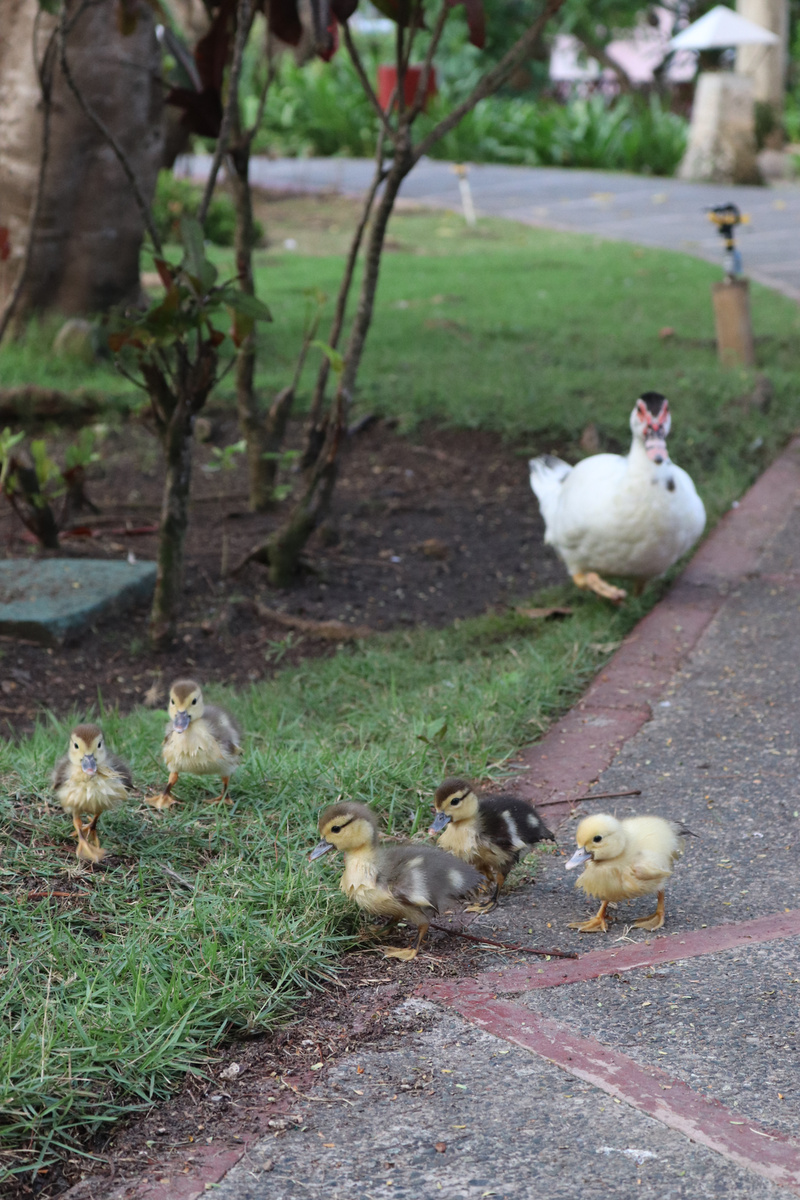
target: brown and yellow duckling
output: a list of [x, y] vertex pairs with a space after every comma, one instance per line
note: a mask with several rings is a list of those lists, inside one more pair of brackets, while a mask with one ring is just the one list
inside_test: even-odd
[[[99, 862], [107, 853], [99, 844], [97, 826], [101, 813], [120, 806], [124, 803], [133, 784], [130, 769], [120, 758], [108, 752], [102, 730], [96, 724], [83, 724], [73, 729], [70, 735], [68, 754], [59, 760], [52, 775], [52, 786], [57, 800], [72, 817], [78, 844], [76, 852], [80, 859], [91, 862]], [[84, 813], [91, 818], [86, 826], [82, 819]]]
[[146, 798], [146, 803], [161, 810], [178, 802], [171, 792], [181, 774], [222, 776], [222, 792], [208, 801], [230, 803], [228, 792], [230, 778], [239, 763], [241, 755], [241, 735], [231, 716], [220, 707], [205, 704], [199, 683], [190, 679], [179, 679], [171, 685], [169, 700], [169, 717], [162, 748], [162, 756], [170, 772], [167, 785], [161, 794]]
[[475, 869], [438, 848], [416, 844], [380, 845], [377, 817], [366, 805], [353, 802], [340, 802], [325, 808], [319, 819], [320, 841], [309, 856], [312, 861], [333, 849], [343, 850], [345, 858], [345, 870], [340, 883], [341, 890], [360, 907], [373, 914], [389, 918], [390, 923], [404, 921], [417, 927], [417, 936], [411, 948], [385, 948], [384, 956], [407, 960], [416, 957], [433, 917], [470, 897], [478, 888], [481, 878]]
[[659, 929], [664, 925], [665, 885], [684, 849], [684, 836], [697, 836], [682, 823], [655, 816], [632, 817], [621, 821], [608, 814], [595, 814], [582, 820], [576, 830], [577, 850], [564, 866], [568, 871], [584, 865], [584, 870], [574, 885], [602, 901], [597, 914], [588, 921], [571, 923], [570, 927], [583, 932], [607, 932], [607, 904], [658, 893], [655, 913], [631, 922], [635, 927], [651, 930]]
[[505, 795], [478, 796], [468, 781], [458, 778], [444, 780], [435, 793], [434, 800], [436, 814], [429, 833], [439, 833], [438, 846], [477, 868], [494, 888], [488, 900], [469, 906], [468, 911], [489, 912], [496, 906], [500, 891], [511, 868], [540, 841], [555, 839], [533, 807], [516, 797]]

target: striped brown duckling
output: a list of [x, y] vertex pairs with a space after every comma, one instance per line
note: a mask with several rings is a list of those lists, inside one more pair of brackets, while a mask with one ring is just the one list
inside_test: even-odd
[[478, 796], [468, 781], [460, 778], [449, 778], [437, 788], [434, 798], [435, 818], [428, 832], [440, 834], [437, 845], [477, 868], [494, 888], [488, 900], [471, 905], [467, 911], [489, 912], [496, 906], [500, 891], [511, 868], [541, 840], [554, 840], [554, 836], [531, 805], [513, 796], [501, 795]]
[[[81, 860], [95, 863], [101, 861], [107, 852], [100, 846], [97, 825], [103, 812], [119, 807], [125, 802], [133, 785], [130, 769], [124, 761], [109, 752], [101, 728], [94, 724], [83, 724], [74, 728], [70, 734], [68, 753], [57, 762], [52, 777], [52, 785], [55, 796], [64, 809], [71, 814], [78, 841], [76, 853]], [[90, 818], [88, 824], [82, 823], [84, 814]]]
[[191, 679], [179, 679], [171, 685], [168, 708], [170, 719], [166, 727], [162, 750], [162, 756], [170, 772], [168, 782], [162, 794], [146, 797], [146, 803], [161, 810], [178, 802], [171, 792], [181, 774], [203, 775], [220, 775], [222, 782], [222, 792], [208, 801], [231, 803], [228, 794], [230, 778], [239, 763], [241, 755], [241, 735], [231, 716], [221, 707], [205, 704], [200, 684]]
[[481, 882], [480, 874], [468, 864], [437, 848], [418, 844], [388, 845], [380, 843], [378, 821], [372, 810], [362, 803], [340, 802], [325, 808], [319, 819], [320, 842], [309, 854], [312, 861], [333, 849], [344, 851], [345, 870], [340, 883], [341, 890], [360, 907], [373, 914], [389, 918], [391, 924], [404, 921], [417, 927], [417, 936], [412, 946], [405, 948], [391, 947], [384, 950], [385, 956], [406, 960], [416, 957], [432, 919], [436, 914], [458, 905], [475, 893]]

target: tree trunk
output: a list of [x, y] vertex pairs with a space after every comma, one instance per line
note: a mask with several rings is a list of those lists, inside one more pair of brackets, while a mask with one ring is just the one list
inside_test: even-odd
[[[29, 269], [18, 301], [17, 322], [32, 311], [53, 309], [72, 314], [104, 310], [116, 303], [136, 301], [139, 296], [139, 256], [144, 232], [142, 218], [122, 168], [104, 138], [81, 110], [56, 64], [53, 92], [50, 157]], [[70, 0], [67, 21], [76, 18], [66, 37], [66, 51], [71, 73], [90, 108], [106, 123], [122, 146], [147, 200], [152, 200], [162, 147], [160, 57], [152, 12], [144, 3], [136, 8], [136, 27], [126, 36], [118, 28], [119, 7], [115, 0], [100, 0], [77, 16], [78, 0]], [[0, 145], [0, 212], [7, 213], [13, 251], [12, 261], [18, 269], [28, 239], [31, 203], [40, 154], [42, 127], [38, 80], [33, 65], [32, 42], [34, 18], [39, 6], [30, 0], [11, 0], [11, 15], [0, 46], [0, 105], [4, 114]], [[54, 21], [43, 13], [37, 43], [41, 48]], [[14, 282], [15, 271], [0, 272], [0, 288], [7, 294]]]
[[164, 446], [166, 469], [159, 534], [156, 587], [150, 621], [150, 636], [154, 645], [162, 646], [169, 641], [174, 632], [175, 615], [183, 586], [184, 547], [188, 518], [191, 478], [193, 423], [193, 415], [184, 400], [180, 397], [164, 435]]

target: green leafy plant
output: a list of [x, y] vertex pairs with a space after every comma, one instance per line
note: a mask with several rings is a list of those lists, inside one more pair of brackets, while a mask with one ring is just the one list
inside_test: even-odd
[[[180, 223], [183, 217], [197, 217], [201, 200], [201, 188], [188, 180], [176, 177], [171, 170], [163, 170], [159, 173], [153, 205], [153, 218], [163, 244], [179, 244], [181, 239]], [[228, 247], [233, 246], [236, 220], [234, 201], [227, 193], [221, 192], [212, 197], [203, 229], [205, 238], [213, 245]], [[255, 220], [254, 236], [257, 245], [264, 240], [264, 227]]]
[[[32, 439], [26, 448], [24, 432], [13, 433], [7, 427], [0, 436], [0, 490], [22, 523], [44, 548], [54, 549], [59, 547], [59, 530], [67, 525], [75, 513], [88, 509], [99, 511], [85, 493], [85, 470], [88, 465], [99, 460], [100, 456], [95, 447], [96, 435], [92, 429], [83, 429], [76, 442], [66, 448], [64, 468], [50, 455], [44, 439]], [[61, 513], [56, 517], [54, 505], [63, 497]]]
[[246, 441], [242, 439], [225, 447], [213, 447], [211, 451], [212, 458], [210, 462], [204, 465], [203, 470], [208, 473], [213, 473], [221, 471], [229, 471], [235, 468], [237, 457], [246, 451]]

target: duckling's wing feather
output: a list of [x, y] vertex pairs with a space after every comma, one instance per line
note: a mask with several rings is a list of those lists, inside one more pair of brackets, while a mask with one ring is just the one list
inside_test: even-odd
[[385, 887], [399, 899], [411, 905], [437, 913], [472, 895], [482, 882], [482, 876], [473, 867], [439, 848], [419, 845], [382, 846], [378, 875], [378, 884]]
[[642, 881], [648, 881], [669, 878], [671, 871], [665, 869], [654, 863], [644, 860], [640, 860], [630, 866], [630, 873], [636, 878]]
[[203, 717], [207, 723], [209, 730], [227, 754], [237, 754], [241, 747], [241, 734], [233, 720], [225, 710], [215, 705], [206, 705], [203, 712]]
[[127, 763], [118, 756], [113, 754], [108, 754], [108, 762], [111, 767], [120, 777], [123, 783], [127, 789], [133, 789], [133, 780], [131, 770]]
[[523, 850], [553, 836], [533, 807], [516, 797], [503, 795], [483, 798], [479, 801], [479, 818], [482, 837], [508, 854], [517, 855]]
[[51, 784], [53, 789], [56, 790], [65, 784], [69, 776], [71, 764], [68, 756], [63, 756], [56, 764], [51, 777]]

